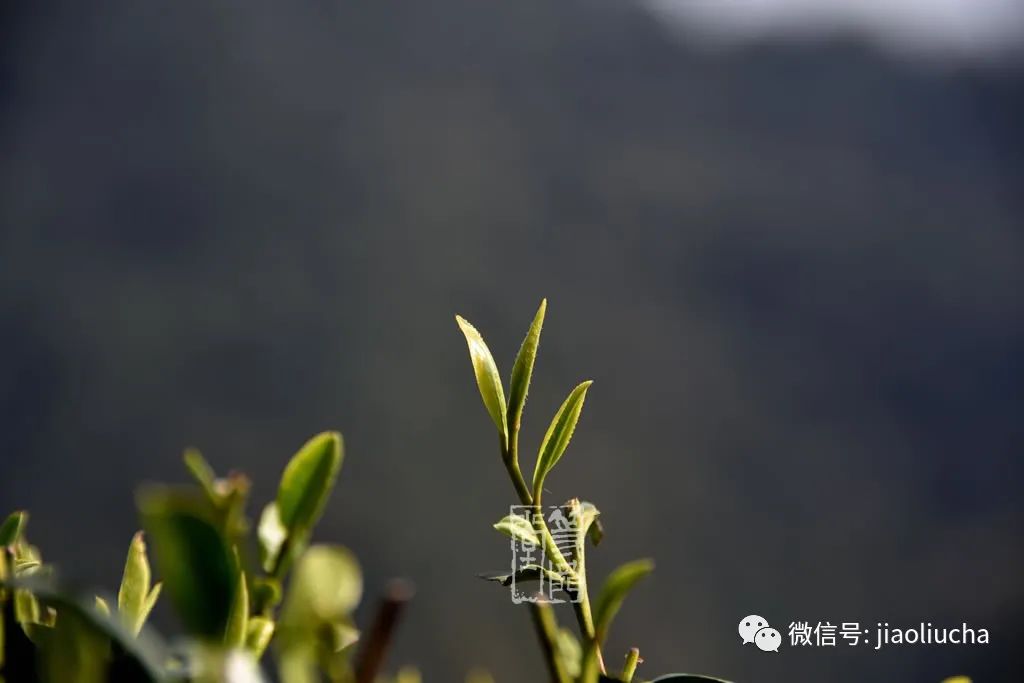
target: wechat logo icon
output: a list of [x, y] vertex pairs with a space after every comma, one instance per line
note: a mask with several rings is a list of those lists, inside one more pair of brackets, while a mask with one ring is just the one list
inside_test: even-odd
[[777, 652], [781, 642], [781, 633], [770, 626], [765, 618], [755, 615], [750, 615], [739, 621], [738, 630], [743, 644], [754, 643], [761, 650], [766, 652], [770, 651]]

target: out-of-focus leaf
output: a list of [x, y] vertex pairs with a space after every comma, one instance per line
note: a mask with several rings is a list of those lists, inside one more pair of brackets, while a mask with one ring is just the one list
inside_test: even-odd
[[239, 571], [234, 599], [232, 604], [224, 639], [225, 645], [230, 648], [242, 648], [245, 644], [248, 633], [249, 611], [249, 595], [244, 571]]
[[310, 439], [289, 462], [284, 471], [276, 500], [280, 521], [291, 535], [306, 535], [318, 520], [335, 483], [343, 458], [342, 436], [336, 432], [324, 432]]
[[55, 627], [47, 632], [46, 637], [41, 639], [43, 683], [104, 683], [108, 666], [109, 640], [76, 612], [70, 610], [62, 614]]
[[266, 613], [275, 607], [280, 603], [282, 595], [282, 589], [279, 581], [271, 577], [266, 577], [254, 576], [252, 582], [250, 593], [254, 613]]
[[522, 543], [531, 544], [536, 546], [540, 546], [540, 540], [535, 530], [529, 521], [524, 517], [517, 515], [508, 515], [492, 526], [497, 530], [513, 539]]
[[558, 633], [558, 637], [556, 643], [557, 650], [556, 654], [562, 662], [567, 674], [575, 680], [580, 675], [583, 655], [583, 651], [578, 639], [572, 631], [566, 628], [561, 628]]
[[216, 476], [213, 469], [198, 450], [190, 448], [185, 451], [183, 457], [184, 463], [191, 474], [207, 495], [212, 502], [218, 501], [220, 497], [216, 490]]
[[190, 683], [265, 683], [266, 680], [259, 668], [257, 660], [249, 652], [242, 650], [230, 650], [207, 645], [193, 649], [189, 657], [192, 668], [189, 677]]
[[136, 634], [141, 630], [148, 612], [146, 606], [151, 588], [151, 570], [147, 555], [143, 533], [138, 531], [132, 539], [127, 556], [118, 596], [118, 610], [126, 625], [132, 633]]
[[273, 502], [265, 507], [261, 515], [258, 527], [258, 536], [261, 567], [267, 572], [272, 572], [276, 565], [282, 549], [288, 535], [288, 531], [281, 520], [277, 503]]
[[503, 443], [507, 443], [508, 435], [507, 411], [502, 382], [492, 355], [482, 337], [474, 326], [460, 316], [456, 316], [456, 320], [466, 340], [468, 347], [479, 391], [484, 404], [502, 437]]
[[507, 427], [513, 432], [518, 431], [527, 398], [529, 386], [537, 354], [541, 332], [547, 305], [547, 300], [543, 299], [517, 354], [510, 379]]
[[[163, 663], [167, 660], [166, 650], [162, 642], [151, 633], [144, 631], [136, 638], [116, 616], [104, 613], [96, 604], [96, 596], [86, 595], [79, 596], [55, 584], [50, 577], [38, 575], [12, 581], [14, 589], [30, 592], [47, 605], [59, 612], [60, 616], [55, 625], [59, 625], [66, 619], [74, 619], [78, 627], [90, 628], [101, 636], [101, 650], [106, 651], [105, 641], [113, 642], [123, 654], [122, 656], [133, 663], [131, 669], [135, 674], [131, 683], [155, 683], [162, 680]], [[53, 636], [52, 629], [40, 630], [42, 641]], [[77, 677], [63, 680], [78, 681]]]
[[394, 683], [422, 683], [422, 677], [420, 673], [417, 669], [410, 667], [402, 667], [395, 676]]
[[224, 635], [236, 590], [238, 570], [234, 554], [216, 522], [208, 501], [191, 495], [160, 489], [151, 489], [140, 495], [139, 502], [143, 523], [154, 551], [156, 563], [170, 597], [189, 632], [198, 636], [219, 641]]
[[539, 500], [545, 478], [557, 463], [564, 453], [570, 442], [582, 409], [587, 391], [593, 381], [586, 381], [576, 386], [561, 406], [552, 421], [543, 439], [534, 472], [533, 478], [534, 500]]
[[28, 513], [25, 511], [15, 511], [6, 518], [0, 526], [0, 547], [4, 547], [13, 545], [19, 540], [28, 521]]
[[670, 674], [659, 677], [650, 683], [731, 683], [727, 680], [714, 677], [691, 674]]
[[250, 619], [246, 636], [245, 648], [251, 652], [255, 657], [260, 658], [263, 654], [272, 639], [275, 629], [275, 623], [269, 618], [256, 616]]
[[105, 599], [99, 596], [95, 596], [95, 606], [97, 610], [101, 612], [105, 616], [111, 616], [111, 610], [109, 605]]
[[620, 608], [627, 594], [639, 580], [650, 574], [654, 567], [653, 561], [646, 559], [632, 561], [625, 564], [613, 571], [606, 581], [599, 594], [594, 608], [595, 638], [598, 644], [603, 643], [612, 620]]
[[488, 671], [480, 669], [475, 669], [468, 672], [464, 683], [495, 683], [494, 679]]
[[340, 546], [313, 545], [301, 556], [295, 566], [281, 615], [281, 625], [289, 629], [312, 627], [319, 623], [328, 623], [346, 619], [358, 604], [362, 594], [362, 576], [358, 563], [350, 551]]

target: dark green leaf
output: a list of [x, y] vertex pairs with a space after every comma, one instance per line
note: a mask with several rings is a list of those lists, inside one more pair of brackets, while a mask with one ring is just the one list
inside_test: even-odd
[[603, 643], [612, 620], [620, 608], [627, 594], [639, 580], [648, 575], [654, 568], [653, 561], [646, 559], [629, 562], [619, 567], [609, 576], [599, 594], [594, 608], [595, 638], [598, 644]]
[[545, 478], [557, 463], [564, 453], [570, 442], [581, 412], [587, 391], [593, 381], [585, 381], [576, 387], [562, 404], [551, 423], [542, 442], [533, 477], [533, 485], [535, 501], [540, 499], [540, 494]]
[[139, 502], [143, 522], [153, 549], [157, 565], [171, 599], [190, 633], [219, 641], [225, 632], [236, 588], [238, 572], [234, 554], [221, 532], [207, 499], [160, 489], [152, 489], [141, 494]]
[[522, 343], [514, 363], [510, 381], [507, 426], [514, 432], [519, 430], [538, 349], [540, 337], [547, 305], [546, 298], [541, 303], [539, 308]]
[[457, 322], [466, 339], [479, 391], [485, 406], [503, 439], [503, 443], [507, 443], [508, 435], [507, 412], [502, 382], [492, 355], [486, 344], [477, 330], [467, 321], [460, 316], [456, 316]]

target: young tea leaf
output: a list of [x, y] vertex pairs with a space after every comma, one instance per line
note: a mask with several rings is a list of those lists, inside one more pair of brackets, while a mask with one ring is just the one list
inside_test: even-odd
[[272, 573], [277, 563], [283, 546], [288, 536], [288, 531], [281, 520], [277, 503], [273, 502], [265, 507], [261, 515], [257, 532], [259, 544], [260, 562], [265, 572]]
[[507, 425], [513, 433], [519, 430], [522, 416], [527, 398], [529, 386], [536, 357], [548, 300], [543, 299], [517, 354], [510, 379]]
[[142, 532], [137, 532], [133, 538], [130, 545], [124, 569], [123, 576], [118, 595], [118, 611], [126, 626], [134, 634], [138, 634], [148, 613], [146, 606], [151, 587], [151, 571]]
[[213, 469], [198, 450], [190, 448], [186, 450], [183, 456], [184, 463], [192, 476], [209, 497], [211, 501], [217, 502], [220, 497], [216, 490], [216, 476]]
[[540, 540], [534, 528], [526, 518], [518, 515], [508, 515], [493, 525], [495, 529], [522, 543], [540, 546]]
[[508, 436], [507, 409], [501, 379], [491, 353], [478, 331], [467, 321], [460, 316], [456, 316], [456, 320], [466, 339], [478, 387], [484, 404], [503, 440], [507, 444]]
[[564, 453], [570, 442], [581, 412], [586, 394], [593, 381], [585, 381], [574, 388], [557, 412], [548, 429], [542, 442], [533, 477], [534, 501], [539, 501], [545, 478], [557, 463]]
[[341, 466], [343, 457], [342, 436], [336, 432], [325, 432], [311, 438], [293, 457], [284, 470], [276, 500], [280, 520], [290, 535], [306, 535], [319, 519], [325, 504], [333, 488]]
[[275, 629], [275, 624], [271, 619], [264, 617], [253, 617], [249, 621], [245, 644], [245, 648], [251, 652], [257, 658], [261, 657], [272, 639]]
[[629, 562], [619, 567], [608, 577], [598, 596], [594, 610], [595, 630], [595, 641], [599, 644], [603, 643], [606, 636], [612, 620], [620, 608], [626, 596], [636, 583], [653, 571], [653, 561], [646, 559]]

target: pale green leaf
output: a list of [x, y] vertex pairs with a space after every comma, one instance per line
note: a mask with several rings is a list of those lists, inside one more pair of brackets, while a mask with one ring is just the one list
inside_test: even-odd
[[257, 531], [259, 544], [260, 561], [263, 568], [268, 573], [273, 572], [285, 542], [288, 536], [288, 531], [281, 520], [277, 503], [273, 502], [265, 507], [261, 515]]
[[539, 500], [545, 478], [563, 455], [571, 440], [583, 406], [587, 391], [591, 385], [593, 381], [586, 381], [576, 386], [561, 406], [552, 421], [543, 439], [534, 472], [533, 478], [534, 500]]
[[492, 526], [497, 530], [513, 539], [522, 543], [540, 546], [540, 540], [535, 530], [529, 521], [524, 517], [517, 515], [508, 515]]
[[146, 614], [146, 604], [151, 588], [151, 571], [144, 539], [142, 532], [137, 532], [130, 543], [118, 596], [118, 611], [126, 626], [134, 635], [142, 629]]
[[477, 383], [484, 405], [493, 420], [504, 443], [507, 443], [508, 433], [507, 412], [502, 382], [492, 355], [486, 344], [476, 328], [460, 316], [456, 316], [457, 322], [466, 339]]
[[519, 430], [522, 416], [526, 401], [532, 374], [535, 363], [548, 300], [543, 299], [539, 307], [519, 350], [515, 360], [510, 380], [507, 425], [513, 433]]
[[245, 648], [251, 652], [257, 658], [261, 657], [272, 639], [275, 629], [275, 623], [267, 617], [255, 616], [249, 620], [245, 644]]
[[358, 604], [362, 594], [362, 575], [358, 564], [353, 554], [345, 548], [339, 546], [313, 545], [300, 557], [295, 566], [282, 610], [281, 624], [291, 629], [314, 628], [318, 623], [333, 622], [347, 618]]

